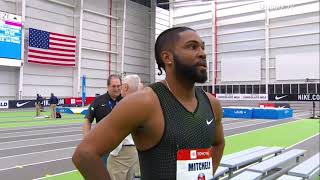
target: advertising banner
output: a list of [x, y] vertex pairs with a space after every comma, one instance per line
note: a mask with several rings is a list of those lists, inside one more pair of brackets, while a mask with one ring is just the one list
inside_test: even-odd
[[9, 107], [9, 105], [8, 100], [4, 100], [6, 101], [0, 101], [0, 109], [8, 109]]
[[270, 94], [268, 100], [271, 101], [320, 101], [320, 94]]
[[[28, 108], [35, 107], [35, 104], [36, 100], [9, 100], [9, 106], [10, 110], [12, 108]], [[48, 103], [49, 99], [45, 99], [41, 104], [44, 106], [49, 106], [50, 104]], [[64, 105], [64, 99], [57, 99], [59, 100], [58, 102], [58, 106], [63, 105]]]
[[262, 100], [260, 101], [264, 100], [268, 100], [268, 94], [216, 94], [216, 97], [220, 100]]

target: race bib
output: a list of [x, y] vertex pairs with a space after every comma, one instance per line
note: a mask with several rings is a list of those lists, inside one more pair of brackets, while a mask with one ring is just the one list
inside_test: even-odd
[[177, 152], [177, 168], [176, 179], [179, 180], [209, 180], [213, 178], [212, 171], [212, 158], [211, 153], [209, 149], [191, 149], [193, 150], [186, 149], [182, 149]]

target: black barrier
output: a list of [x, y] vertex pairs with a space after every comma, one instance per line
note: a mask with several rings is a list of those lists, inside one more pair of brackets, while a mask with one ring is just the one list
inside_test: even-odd
[[288, 103], [275, 103], [275, 107], [278, 108], [290, 108], [290, 104]]
[[[9, 106], [10, 110], [12, 108], [28, 108], [35, 107], [35, 104], [36, 100], [9, 100]], [[48, 99], [45, 99], [42, 103], [43, 106], [49, 106]], [[64, 103], [64, 99], [59, 99], [58, 105], [63, 105]]]
[[9, 108], [22, 108], [35, 107], [35, 100], [9, 100]]
[[313, 102], [313, 106], [312, 113], [312, 117], [310, 117], [315, 119], [316, 117], [315, 110], [316, 106], [314, 100]]
[[271, 101], [320, 101], [320, 94], [269, 94], [268, 96], [268, 100]]

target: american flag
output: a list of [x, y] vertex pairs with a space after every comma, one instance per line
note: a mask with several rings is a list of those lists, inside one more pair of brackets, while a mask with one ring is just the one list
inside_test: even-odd
[[31, 63], [60, 66], [75, 66], [76, 62], [76, 36], [73, 36], [56, 33], [50, 32], [29, 28], [29, 34], [28, 57], [28, 62]]

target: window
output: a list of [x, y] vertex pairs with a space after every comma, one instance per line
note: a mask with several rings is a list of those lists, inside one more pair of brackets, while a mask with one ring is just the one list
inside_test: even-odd
[[239, 92], [239, 85], [233, 85], [233, 92], [234, 94], [238, 94]]
[[212, 90], [212, 86], [208, 86], [208, 91], [209, 93], [213, 93]]
[[299, 84], [299, 94], [306, 94], [307, 92], [307, 84]]
[[291, 94], [298, 94], [298, 84], [291, 84]]
[[145, 0], [130, 0], [132, 1], [140, 4], [148, 7], [151, 7], [151, 1]]
[[246, 94], [252, 94], [252, 85], [246, 85]]
[[202, 89], [206, 92], [207, 92], [207, 86], [201, 86]]
[[265, 94], [266, 92], [266, 85], [260, 85], [260, 94]]
[[226, 92], [226, 86], [225, 85], [221, 85], [220, 88], [220, 92], [221, 94], [225, 94]]
[[227, 85], [227, 94], [232, 94], [232, 85]]
[[218, 94], [220, 93], [220, 86], [216, 85], [215, 86], [215, 93]]
[[315, 94], [316, 92], [316, 84], [308, 84], [308, 93], [311, 94]]
[[259, 91], [259, 87], [261, 86], [257, 85], [253, 85], [253, 94], [259, 94], [260, 92]]
[[[169, 5], [168, 1], [170, 0], [157, 0], [156, 2], [158, 7], [162, 8], [163, 9], [169, 10]], [[167, 3], [165, 4], [160, 4], [162, 3]], [[148, 1], [150, 0], [146, 0]]]
[[245, 89], [246, 91], [245, 86], [245, 85], [240, 85], [240, 94], [245, 94]]
[[318, 83], [317, 86], [317, 93], [320, 94], [320, 83]]
[[268, 87], [268, 93], [271, 94], [275, 94], [275, 92], [274, 89], [275, 91], [274, 84], [269, 84]]
[[282, 90], [282, 84], [276, 84], [275, 87], [275, 93], [278, 94], [282, 94], [283, 93]]
[[283, 93], [286, 94], [290, 94], [290, 84], [283, 84]]

